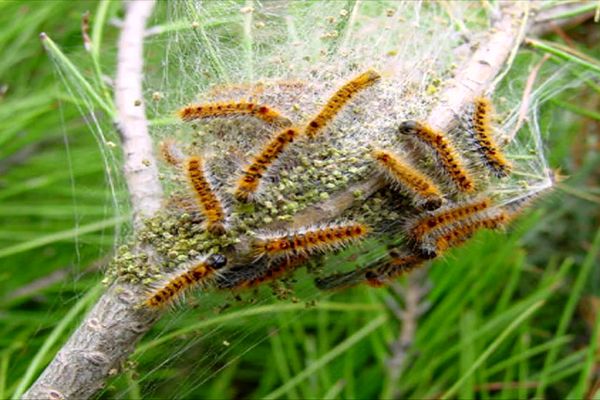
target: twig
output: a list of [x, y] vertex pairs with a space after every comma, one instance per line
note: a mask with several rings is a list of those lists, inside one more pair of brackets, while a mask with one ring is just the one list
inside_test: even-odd
[[391, 398], [398, 398], [400, 394], [399, 387], [394, 384], [399, 381], [405, 366], [408, 352], [412, 345], [417, 328], [418, 319], [424, 310], [420, 303], [427, 291], [426, 285], [422, 284], [425, 278], [426, 269], [420, 269], [409, 275], [407, 286], [404, 290], [395, 286], [392, 286], [395, 292], [404, 299], [404, 309], [400, 311], [398, 306], [393, 298], [389, 298], [386, 302], [396, 316], [402, 323], [401, 331], [397, 339], [390, 345], [391, 355], [387, 362], [388, 368], [388, 378], [392, 385], [391, 393], [386, 394]]
[[[20, 298], [29, 297], [55, 284], [71, 277], [76, 274], [73, 265], [55, 270], [49, 274], [14, 290], [6, 294], [1, 300], [3, 302], [10, 302]], [[114, 255], [110, 254], [92, 263], [83, 270], [83, 274], [87, 274], [91, 272], [96, 272], [104, 265], [106, 265], [107, 260]]]
[[575, 2], [571, 3], [565, 3], [559, 4], [549, 9], [541, 11], [536, 17], [535, 21], [528, 34], [534, 36], [542, 36], [552, 32], [558, 27], [565, 29], [575, 26], [595, 17], [595, 13], [600, 9], [597, 2]]
[[529, 74], [523, 94], [517, 122], [514, 129], [508, 136], [508, 140], [509, 142], [513, 140], [517, 133], [521, 128], [526, 118], [527, 112], [530, 102], [530, 97], [533, 87], [535, 81], [540, 69], [545, 62], [550, 58], [550, 54], [546, 54], [535, 66]]

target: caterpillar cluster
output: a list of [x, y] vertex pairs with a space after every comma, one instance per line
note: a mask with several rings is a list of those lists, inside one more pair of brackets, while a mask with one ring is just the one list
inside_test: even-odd
[[[394, 140], [376, 138], [367, 142], [361, 137], [343, 138], [338, 131], [345, 121], [361, 118], [360, 114], [350, 116], [350, 106], [369, 99], [361, 93], [378, 90], [384, 80], [379, 72], [370, 69], [351, 78], [330, 96], [319, 111], [304, 113], [309, 116], [299, 119], [286, 115], [290, 109], [261, 100], [272, 87], [282, 92], [307, 90], [307, 84], [284, 85], [266, 84], [218, 88], [209, 93], [216, 97], [249, 90], [252, 98], [222, 99], [187, 106], [177, 111], [181, 120], [219, 127], [219, 121], [243, 121], [238, 132], [231, 132], [238, 148], [220, 148], [217, 139], [210, 144], [220, 152], [216, 157], [180, 148], [174, 140], [163, 140], [159, 149], [166, 165], [175, 169], [187, 187], [172, 196], [170, 208], [181, 209], [186, 197], [193, 208], [193, 217], [186, 217], [185, 243], [192, 242], [197, 232], [207, 244], [203, 249], [190, 249], [193, 253], [208, 249], [209, 255], [178, 268], [151, 289], [144, 305], [153, 309], [168, 304], [190, 288], [203, 285], [226, 289], [251, 288], [287, 275], [308, 262], [370, 238], [397, 249], [374, 262], [351, 271], [317, 277], [315, 281], [317, 287], [324, 290], [336, 289], [364, 283], [374, 287], [380, 287], [462, 244], [479, 230], [504, 228], [521, 208], [522, 204], [500, 205], [488, 189], [490, 178], [479, 172], [478, 164], [493, 171], [493, 179], [506, 179], [514, 168], [493, 137], [490, 99], [477, 98], [469, 108], [464, 136], [469, 138], [468, 143], [455, 141], [451, 135], [433, 128], [424, 121], [406, 119], [396, 122]], [[320, 172], [303, 172], [306, 164], [333, 171], [316, 185], [330, 185], [329, 181], [338, 178], [347, 185], [350, 178], [343, 174], [344, 165], [332, 165], [321, 155], [326, 148], [339, 145], [349, 146], [356, 156], [349, 157], [366, 172], [352, 174], [351, 179], [380, 179], [386, 182], [378, 195], [354, 205], [337, 221], [327, 221], [327, 209], [316, 208], [311, 215], [318, 220], [322, 212], [324, 220], [319, 224], [288, 224], [294, 228], [278, 228], [294, 218], [303, 209], [286, 197], [314, 196], [323, 202], [331, 197], [330, 193], [310, 193], [311, 176]], [[361, 216], [361, 211], [372, 202], [386, 203], [388, 219], [384, 223], [380, 217]], [[394, 217], [397, 208], [411, 209], [409, 218]], [[233, 257], [227, 265], [225, 254], [242, 253], [239, 261]], [[230, 153], [246, 160], [231, 161]], [[178, 227], [168, 238], [181, 233]], [[281, 215], [277, 210], [286, 210], [290, 215]], [[222, 136], [224, 128], [218, 128], [217, 133]], [[475, 162], [469, 153], [478, 154]], [[352, 166], [349, 173], [361, 170]], [[400, 226], [390, 231], [386, 226]], [[173, 242], [175, 248], [182, 242]]]

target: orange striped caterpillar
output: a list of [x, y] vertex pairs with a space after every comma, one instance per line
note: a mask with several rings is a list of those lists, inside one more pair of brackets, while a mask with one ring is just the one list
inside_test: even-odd
[[459, 189], [464, 192], [474, 192], [475, 186], [458, 153], [451, 141], [440, 132], [433, 129], [427, 125], [416, 121], [403, 121], [398, 128], [400, 134], [410, 135], [414, 136], [431, 148], [436, 153], [437, 157], [441, 162], [444, 168]]
[[388, 282], [394, 279], [411, 272], [416, 268], [421, 266], [425, 261], [422, 257], [415, 255], [406, 255], [402, 256], [398, 255], [394, 255], [390, 261], [379, 267], [368, 271], [365, 274], [366, 283], [370, 286], [375, 287], [382, 287]]
[[292, 271], [306, 262], [309, 258], [302, 256], [296, 256], [298, 257], [293, 257], [282, 260], [273, 266], [269, 266], [269, 268], [258, 275], [241, 281], [233, 288], [252, 288], [260, 285], [266, 282], [272, 281], [280, 278], [287, 273]]
[[185, 292], [204, 283], [215, 275], [217, 271], [226, 265], [227, 260], [223, 255], [217, 254], [202, 258], [204, 259], [194, 262], [185, 266], [182, 271], [173, 274], [162, 283], [157, 285], [156, 289], [151, 292], [143, 304], [150, 308], [160, 308], [171, 303]]
[[238, 101], [231, 101], [227, 102], [220, 102], [200, 104], [190, 105], [183, 108], [178, 111], [179, 117], [185, 121], [217, 117], [245, 115], [250, 115], [259, 119], [269, 124], [280, 126], [287, 126], [291, 125], [291, 121], [286, 117], [282, 116], [278, 111], [268, 106], [259, 104], [252, 102]]
[[511, 166], [502, 153], [499, 147], [493, 137], [491, 122], [492, 106], [490, 100], [486, 98], [480, 97], [475, 100], [471, 123], [472, 127], [468, 130], [477, 149], [484, 161], [485, 165], [495, 173], [499, 177], [507, 176], [510, 172]]
[[425, 260], [416, 255], [406, 255], [402, 256], [391, 251], [391, 260], [378, 267], [367, 267], [358, 269], [344, 273], [333, 274], [316, 280], [315, 282], [318, 288], [324, 290], [330, 290], [346, 288], [358, 285], [358, 284], [365, 283], [373, 287], [381, 287], [393, 279], [410, 272], [414, 269], [422, 265]]
[[452, 205], [443, 209], [427, 215], [417, 220], [408, 230], [412, 240], [419, 241], [427, 234], [431, 231], [464, 219], [470, 216], [487, 209], [491, 206], [491, 198], [484, 198], [471, 202]]
[[434, 210], [440, 207], [442, 203], [442, 193], [434, 183], [427, 177], [397, 155], [381, 149], [375, 149], [372, 154], [378, 165], [386, 174], [390, 180], [414, 196], [414, 200], [417, 205], [421, 205], [428, 210]]
[[195, 156], [187, 159], [185, 165], [185, 169], [190, 185], [194, 190], [198, 205], [206, 219], [207, 229], [214, 234], [221, 234], [225, 233], [225, 212], [223, 207], [205, 176], [203, 168], [203, 160], [199, 157]]
[[254, 244], [255, 253], [259, 256], [265, 255], [271, 258], [302, 256], [306, 256], [313, 253], [331, 251], [339, 248], [346, 244], [353, 242], [362, 238], [368, 234], [369, 229], [366, 225], [358, 223], [326, 226], [321, 228], [311, 228], [301, 231], [293, 232], [280, 236], [263, 238], [259, 238]]
[[436, 255], [438, 255], [453, 247], [459, 246], [469, 239], [476, 232], [483, 229], [497, 229], [505, 225], [509, 220], [509, 216], [505, 211], [501, 210], [499, 213], [492, 215], [484, 215], [477, 217], [475, 217], [471, 220], [460, 222], [456, 224], [448, 231], [441, 234], [436, 238], [435, 243]]
[[160, 143], [160, 152], [162, 157], [164, 161], [173, 166], [178, 167], [180, 166], [184, 157], [180, 150], [177, 148], [176, 143], [172, 140], [165, 140]]
[[309, 123], [305, 129], [305, 133], [311, 138], [315, 137], [340, 111], [357, 93], [373, 85], [381, 78], [380, 74], [373, 70], [368, 70], [349, 81], [334, 93], [330, 98], [317, 116]]
[[241, 201], [248, 201], [253, 194], [257, 191], [263, 176], [270, 165], [275, 162], [288, 145], [293, 142], [295, 138], [300, 134], [297, 128], [287, 128], [276, 134], [267, 144], [258, 155], [255, 156], [251, 164], [245, 168], [242, 176], [238, 181], [236, 190], [234, 196]]

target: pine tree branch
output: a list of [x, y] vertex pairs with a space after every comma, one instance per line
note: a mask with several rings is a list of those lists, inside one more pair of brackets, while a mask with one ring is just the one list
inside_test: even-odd
[[[136, 343], [153, 324], [159, 314], [137, 307], [143, 294], [143, 289], [132, 285], [115, 285], [107, 290], [71, 337], [36, 381], [24, 395], [24, 399], [76, 399], [89, 398], [102, 388], [108, 378], [119, 371], [123, 362], [134, 349]], [[142, 93], [143, 41], [146, 22], [154, 9], [154, 1], [133, 1], [128, 4], [126, 16], [119, 42], [118, 62], [115, 94], [118, 111], [118, 127], [122, 137], [125, 157], [124, 171], [128, 184], [134, 216], [134, 226], [139, 226], [143, 218], [154, 214], [159, 208], [162, 194], [150, 136], [148, 132]]]

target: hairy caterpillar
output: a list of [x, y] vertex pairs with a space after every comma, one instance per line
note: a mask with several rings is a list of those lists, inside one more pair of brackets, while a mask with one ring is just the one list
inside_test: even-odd
[[398, 277], [411, 272], [413, 270], [423, 264], [425, 260], [421, 257], [417, 255], [393, 255], [390, 261], [379, 267], [369, 270], [365, 274], [366, 283], [373, 287], [380, 287], [384, 285], [388, 282]]
[[310, 121], [305, 129], [305, 133], [310, 137], [314, 137], [331, 122], [344, 106], [358, 93], [376, 83], [381, 77], [379, 73], [373, 70], [368, 70], [349, 81], [334, 93], [320, 112], [312, 121]]
[[178, 115], [182, 120], [187, 121], [216, 117], [220, 117], [242, 115], [250, 115], [270, 124], [281, 126], [287, 126], [291, 125], [291, 121], [286, 117], [282, 116], [278, 111], [266, 105], [263, 105], [252, 102], [238, 101], [230, 101], [228, 102], [220, 102], [200, 104], [190, 105], [183, 108], [178, 111]]
[[442, 133], [434, 130], [427, 125], [416, 121], [403, 121], [398, 128], [399, 133], [414, 136], [431, 148], [435, 152], [443, 167], [460, 190], [464, 192], [472, 192], [476, 189], [473, 181], [456, 149], [449, 139]]
[[160, 148], [160, 153], [164, 161], [173, 166], [178, 167], [180, 166], [182, 162], [184, 157], [177, 147], [173, 140], [165, 140], [160, 143], [159, 150]]
[[262, 150], [259, 154], [254, 157], [250, 165], [245, 168], [242, 176], [238, 181], [234, 196], [241, 201], [248, 201], [252, 194], [256, 192], [260, 184], [261, 179], [268, 168], [281, 154], [289, 144], [293, 142], [295, 138], [299, 135], [299, 131], [295, 128], [289, 128], [283, 130], [273, 137]]
[[474, 233], [482, 229], [497, 229], [503, 226], [509, 221], [509, 217], [507, 213], [503, 211], [495, 215], [489, 216], [484, 215], [475, 217], [471, 220], [463, 222], [459, 222], [448, 231], [441, 234], [435, 239], [435, 253], [438, 255], [453, 247], [459, 246], [469, 239]]
[[155, 290], [153, 290], [145, 301], [144, 305], [151, 308], [159, 308], [171, 303], [172, 301], [181, 296], [184, 292], [192, 289], [205, 282], [215, 274], [217, 270], [222, 269], [227, 263], [227, 259], [222, 255], [218, 254], [201, 258], [201, 260], [185, 265], [180, 271], [173, 274], [163, 282], [158, 284]]
[[339, 273], [316, 279], [315, 283], [318, 288], [324, 290], [329, 290], [346, 288], [360, 284], [365, 283], [373, 287], [381, 287], [391, 280], [405, 274], [422, 265], [426, 260], [417, 255], [400, 255], [395, 252], [390, 252], [391, 259], [378, 267], [367, 267], [358, 269], [344, 273]]
[[391, 181], [407, 191], [414, 196], [414, 200], [417, 205], [423, 205], [424, 209], [433, 210], [439, 208], [442, 203], [442, 194], [438, 187], [425, 175], [417, 170], [411, 165], [399, 156], [390, 152], [379, 149], [372, 151], [372, 155], [377, 162], [377, 165], [384, 171]]
[[271, 266], [265, 271], [262, 272], [254, 277], [250, 277], [238, 283], [234, 288], [250, 288], [255, 287], [269, 281], [275, 280], [280, 278], [287, 273], [292, 271], [306, 262], [309, 258], [302, 256], [297, 256], [284, 259]]
[[492, 106], [490, 100], [486, 98], [480, 97], [475, 100], [472, 118], [472, 128], [469, 132], [477, 149], [484, 161], [485, 165], [489, 168], [499, 177], [507, 176], [510, 172], [511, 166], [502, 153], [499, 147], [493, 137], [491, 122]]
[[218, 199], [205, 175], [203, 168], [203, 160], [199, 157], [195, 156], [187, 159], [185, 165], [185, 169], [190, 185], [194, 190], [197, 202], [206, 220], [208, 230], [214, 234], [223, 234], [225, 231], [225, 211], [219, 199]]
[[318, 252], [322, 252], [337, 249], [344, 245], [362, 238], [368, 234], [369, 229], [366, 225], [358, 223], [347, 223], [349, 224], [333, 225], [317, 228], [309, 228], [305, 230], [293, 232], [280, 236], [257, 239], [253, 246], [257, 255], [265, 255], [271, 258], [277, 258], [283, 256], [296, 256], [300, 255], [304, 256]]

